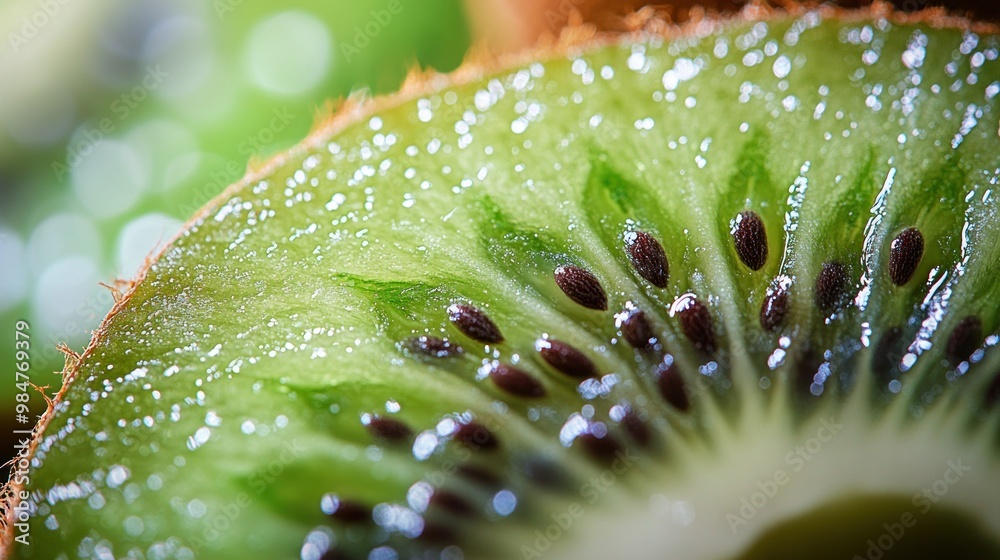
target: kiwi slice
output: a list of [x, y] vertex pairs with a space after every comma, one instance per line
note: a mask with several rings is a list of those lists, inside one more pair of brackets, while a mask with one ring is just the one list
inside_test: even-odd
[[679, 558], [997, 558], [1000, 535], [1000, 432], [997, 413], [1000, 238], [996, 186], [1000, 176], [998, 37], [992, 28], [934, 14], [915, 16], [824, 9], [694, 24], [683, 31], [587, 39], [490, 69], [473, 64], [451, 77], [420, 75], [392, 99], [350, 101], [303, 143], [247, 177], [200, 213], [121, 298], [84, 353], [68, 360], [63, 388], [40, 426], [29, 463], [8, 488], [6, 544], [21, 558]]

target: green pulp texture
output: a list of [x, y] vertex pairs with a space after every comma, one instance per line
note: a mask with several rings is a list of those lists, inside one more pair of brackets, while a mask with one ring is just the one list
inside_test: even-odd
[[[996, 535], [1000, 532], [996, 418], [982, 406], [982, 393], [1000, 361], [991, 332], [1000, 324], [1000, 249], [995, 186], [1000, 175], [998, 38], [881, 20], [838, 21], [813, 14], [733, 25], [698, 35], [615, 44], [536, 62], [390, 106], [310, 148], [300, 148], [270, 174], [219, 202], [164, 253], [88, 354], [40, 442], [30, 474], [32, 545], [19, 547], [20, 558], [317, 558], [335, 548], [351, 558], [435, 557], [526, 558], [539, 530], [577, 501], [587, 506], [577, 524], [551, 550], [643, 526], [652, 496], [685, 495], [657, 525], [705, 531], [679, 558], [731, 556], [784, 516], [813, 509], [846, 493], [893, 483], [892, 494], [920, 492], [926, 463], [907, 454], [959, 453], [975, 467], [943, 500]], [[617, 421], [623, 409], [636, 411], [656, 441], [617, 482], [592, 502], [585, 482], [603, 471], [578, 443], [579, 423], [598, 422], [618, 441], [632, 441]], [[692, 412], [681, 415], [658, 394], [652, 366], [662, 357], [625, 345], [613, 318], [628, 302], [644, 310], [691, 388]], [[622, 246], [629, 230], [649, 231], [661, 242], [670, 264], [669, 283], [660, 290], [636, 275]], [[573, 345], [593, 359], [602, 377], [580, 383], [549, 368], [533, 349], [543, 334]], [[769, 256], [761, 271], [748, 270], [732, 247], [731, 222], [743, 210], [756, 211], [766, 226]], [[553, 283], [553, 269], [568, 263], [594, 273], [609, 295], [606, 313], [577, 306]], [[692, 348], [670, 306], [692, 293], [710, 310], [719, 350], [707, 355]], [[885, 275], [891, 239], [906, 226], [920, 229], [927, 245], [911, 282], [895, 287]], [[727, 517], [770, 471], [771, 452], [804, 491], [785, 489], [742, 526]], [[813, 305], [813, 285], [823, 262], [840, 261], [848, 271], [850, 304], [826, 316]], [[477, 344], [450, 324], [446, 308], [457, 301], [481, 308], [505, 335], [501, 345]], [[949, 332], [970, 313], [981, 318], [985, 341], [972, 359], [957, 366], [943, 361]], [[493, 361], [517, 365], [541, 383], [547, 396], [530, 400], [504, 393], [486, 375]], [[845, 426], [824, 451], [799, 462], [784, 452], [813, 435], [810, 419], [832, 415]], [[758, 317], [767, 288], [778, 280], [790, 284], [790, 314], [775, 332], [761, 330]], [[454, 419], [476, 418], [501, 442], [495, 450], [463, 448], [448, 435]], [[876, 344], [891, 325], [903, 330], [899, 364], [888, 379], [871, 370]], [[415, 356], [404, 341], [423, 334], [449, 338], [465, 352], [447, 360]], [[422, 506], [419, 482], [466, 497], [474, 512], [460, 515]], [[372, 438], [367, 414], [399, 419], [415, 434], [396, 446]], [[334, 495], [375, 508], [370, 520], [351, 527], [327, 516]], [[455, 474], [462, 464], [493, 474], [501, 482], [489, 490]], [[655, 529], [638, 535], [639, 549], [661, 559], [668, 552]], [[793, 390], [804, 355], [821, 357], [804, 391]], [[456, 532], [441, 543], [414, 538], [432, 525]], [[550, 465], [556, 482], [539, 482], [538, 464]], [[627, 512], [604, 520], [601, 510]]]

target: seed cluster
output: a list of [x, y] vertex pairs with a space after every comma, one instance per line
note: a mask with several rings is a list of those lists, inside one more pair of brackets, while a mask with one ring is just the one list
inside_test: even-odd
[[[662, 360], [653, 373], [664, 400], [678, 410], [685, 411], [691, 407], [684, 381], [672, 357], [665, 353], [657, 328], [644, 311], [630, 301], [615, 316], [615, 325], [625, 343], [642, 352], [657, 351]], [[657, 288], [665, 288], [669, 280], [668, 258], [660, 241], [647, 231], [630, 230], [623, 236], [625, 253], [637, 275]], [[708, 306], [694, 294], [684, 294], [671, 306], [671, 315], [677, 318], [680, 330], [693, 348], [708, 356], [717, 351], [718, 343], [713, 316]], [[734, 248], [739, 260], [752, 271], [759, 271], [766, 265], [769, 253], [765, 222], [755, 211], [745, 210], [733, 218], [731, 230]], [[608, 295], [595, 273], [579, 265], [564, 264], [553, 270], [554, 282], [570, 300], [587, 309], [607, 310]], [[536, 340], [535, 348], [540, 358], [553, 369], [568, 377], [582, 380], [599, 377], [599, 367], [582, 351], [569, 344], [546, 337]], [[824, 313], [836, 312], [847, 303], [851, 282], [849, 268], [841, 260], [831, 259], [821, 263], [813, 288], [813, 303]], [[925, 238], [917, 228], [909, 227], [900, 231], [890, 244], [887, 270], [889, 279], [897, 286], [904, 285], [912, 278], [923, 256]], [[761, 303], [759, 322], [763, 331], [774, 332], [783, 326], [791, 310], [791, 278], [778, 277], [768, 289]], [[467, 304], [453, 304], [448, 315], [461, 332], [478, 341], [496, 343], [503, 340], [498, 327], [481, 311]], [[526, 371], [508, 364], [494, 363], [489, 370], [489, 376], [498, 388], [515, 396], [531, 398], [545, 395], [544, 386]], [[969, 316], [955, 326], [948, 341], [946, 354], [955, 363], [968, 359], [982, 341], [982, 325], [977, 317]], [[903, 330], [895, 326], [887, 330], [878, 343], [872, 359], [873, 368], [891, 378], [903, 354]], [[812, 348], [796, 352], [798, 386], [804, 390], [810, 387], [824, 360]], [[447, 340], [424, 336], [411, 341], [410, 347], [420, 354], [436, 357], [459, 355], [463, 349]], [[590, 434], [589, 439], [604, 439]]]
[[[665, 404], [676, 413], [690, 413], [695, 404], [689, 384], [650, 316], [630, 300], [614, 316], [614, 325], [622, 340], [642, 357], [639, 363], [652, 363], [649, 378]], [[621, 400], [608, 411], [613, 423], [573, 413], [563, 428], [572, 427], [572, 441], [586, 456], [602, 464], [610, 464], [624, 452], [626, 439], [643, 448], [654, 445], [655, 435], [650, 423], [629, 403]], [[692, 292], [675, 299], [669, 311], [691, 348], [710, 358], [718, 349], [716, 326], [709, 306]], [[583, 349], [544, 334], [534, 341], [534, 349], [542, 363], [566, 378], [585, 384], [602, 378], [601, 368]], [[625, 253], [637, 275], [657, 289], [664, 289], [669, 283], [669, 264], [662, 244], [647, 231], [630, 231], [625, 234]], [[607, 311], [609, 296], [594, 272], [575, 264], [563, 264], [553, 270], [554, 283], [572, 302], [588, 310]], [[764, 219], [747, 209], [732, 221], [733, 246], [740, 261], [752, 272], [763, 270], [769, 257]], [[828, 259], [821, 264], [812, 291], [814, 305], [824, 314], [834, 313], [846, 304], [851, 288], [850, 268], [838, 259]], [[492, 360], [479, 370], [501, 392], [520, 399], [534, 400], [547, 396], [546, 386], [523, 366]], [[915, 227], [902, 230], [890, 243], [887, 273], [895, 286], [905, 285], [913, 276], [923, 257], [924, 237]], [[484, 344], [499, 345], [505, 340], [499, 327], [483, 310], [468, 303], [455, 302], [447, 308], [448, 319], [463, 336]], [[451, 430], [436, 430], [460, 446], [477, 453], [487, 453], [501, 448], [500, 438], [486, 424], [466, 414], [455, 414]], [[475, 516], [479, 510], [464, 494], [418, 482], [411, 490], [419, 496], [414, 507], [420, 513], [434, 509], [452, 516]], [[779, 331], [791, 312], [793, 278], [778, 276], [767, 289], [760, 306], [759, 321], [763, 332]], [[871, 355], [871, 366], [883, 384], [897, 378], [906, 348], [903, 327], [886, 328]], [[819, 394], [815, 384], [823, 382], [826, 360], [817, 347], [796, 347], [791, 389], [800, 395]], [[954, 364], [968, 359], [982, 342], [982, 322], [971, 314], [956, 323], [947, 341], [946, 354]], [[466, 354], [462, 347], [447, 338], [423, 335], [408, 339], [403, 347], [416, 357], [436, 359], [459, 359]], [[414, 432], [397, 418], [366, 414], [363, 422], [373, 437], [388, 444], [402, 445], [415, 440]], [[532, 455], [519, 463], [519, 472], [540, 485], [553, 489], [565, 485], [568, 476], [557, 463]], [[488, 468], [464, 461], [454, 472], [466, 483], [496, 492], [505, 482]], [[327, 508], [330, 517], [347, 524], [368, 522], [374, 512], [371, 507], [333, 497], [333, 505]], [[455, 539], [448, 525], [429, 518], [417, 539], [445, 543]], [[984, 395], [988, 406], [1000, 401], [1000, 374], [995, 375]]]
[[[658, 331], [646, 312], [627, 301], [623, 310], [614, 316], [615, 325], [624, 341], [638, 351], [655, 351], [660, 355], [653, 373], [664, 400], [678, 411], [687, 412], [691, 407], [683, 377], [670, 355], [663, 352]], [[669, 278], [667, 257], [660, 242], [648, 232], [630, 231], [625, 236], [625, 250], [638, 275], [657, 287], [666, 287]], [[717, 342], [713, 319], [707, 305], [689, 293], [676, 301], [671, 311], [676, 315], [681, 330], [694, 348], [709, 356], [717, 350]], [[543, 336], [535, 341], [535, 349], [542, 361], [554, 370], [570, 378], [584, 380], [600, 377], [599, 367], [583, 351], [566, 342]], [[554, 282], [570, 300], [587, 309], [606, 310], [608, 306], [607, 293], [594, 272], [577, 265], [563, 264], [553, 271]], [[509, 395], [529, 399], [546, 396], [545, 386], [526, 370], [512, 364], [494, 361], [486, 367], [486, 374], [496, 387]], [[469, 304], [455, 303], [448, 307], [449, 320], [465, 335], [480, 342], [497, 343], [504, 341], [499, 328], [482, 310]], [[620, 444], [608, 433], [606, 424], [589, 420], [587, 427], [576, 436], [589, 455], [603, 457], [620, 449]], [[626, 403], [621, 403], [617, 421], [635, 442], [645, 445], [653, 438], [649, 428], [634, 409]], [[455, 343], [424, 335], [411, 340], [408, 347], [422, 355], [442, 358], [455, 356], [463, 352]], [[763, 231], [759, 218], [748, 212], [744, 221], [745, 238], [756, 244], [760, 237], [755, 231]], [[473, 424], [465, 424], [456, 431], [456, 440], [466, 441]], [[766, 253], [766, 248], [757, 247], [755, 254]]]

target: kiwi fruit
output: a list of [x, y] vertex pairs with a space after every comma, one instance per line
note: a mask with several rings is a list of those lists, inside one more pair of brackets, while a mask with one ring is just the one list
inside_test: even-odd
[[903, 16], [881, 7], [855, 13], [824, 9], [770, 12], [755, 8], [734, 19], [616, 36], [577, 35], [558, 47], [490, 65], [472, 62], [453, 76], [419, 74], [389, 99], [350, 99], [299, 146], [255, 170], [200, 212], [126, 290], [82, 354], [69, 354], [63, 384], [7, 489], [5, 549], [21, 558], [246, 559], [545, 558], [998, 558], [1000, 538], [1000, 350], [1000, 241], [996, 186], [1000, 178], [1000, 42], [994, 28], [934, 12]]

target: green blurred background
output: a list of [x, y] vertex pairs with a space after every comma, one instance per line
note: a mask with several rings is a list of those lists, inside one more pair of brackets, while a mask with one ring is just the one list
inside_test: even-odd
[[57, 343], [81, 352], [94, 329], [114, 303], [110, 292], [97, 283], [132, 278], [148, 253], [169, 240], [196, 210], [242, 175], [251, 156], [264, 157], [291, 146], [307, 134], [325, 100], [340, 98], [360, 88], [383, 93], [396, 89], [414, 64], [446, 71], [459, 65], [470, 40], [461, 0], [294, 0], [280, 3], [245, 0], [5, 0], [0, 3], [0, 327], [0, 371], [0, 425], [6, 456], [13, 454], [12, 429], [28, 427], [44, 408], [44, 399], [33, 391], [29, 400], [33, 414], [27, 426], [15, 422], [15, 323], [23, 319], [30, 323], [31, 382], [58, 389], [63, 361]]

